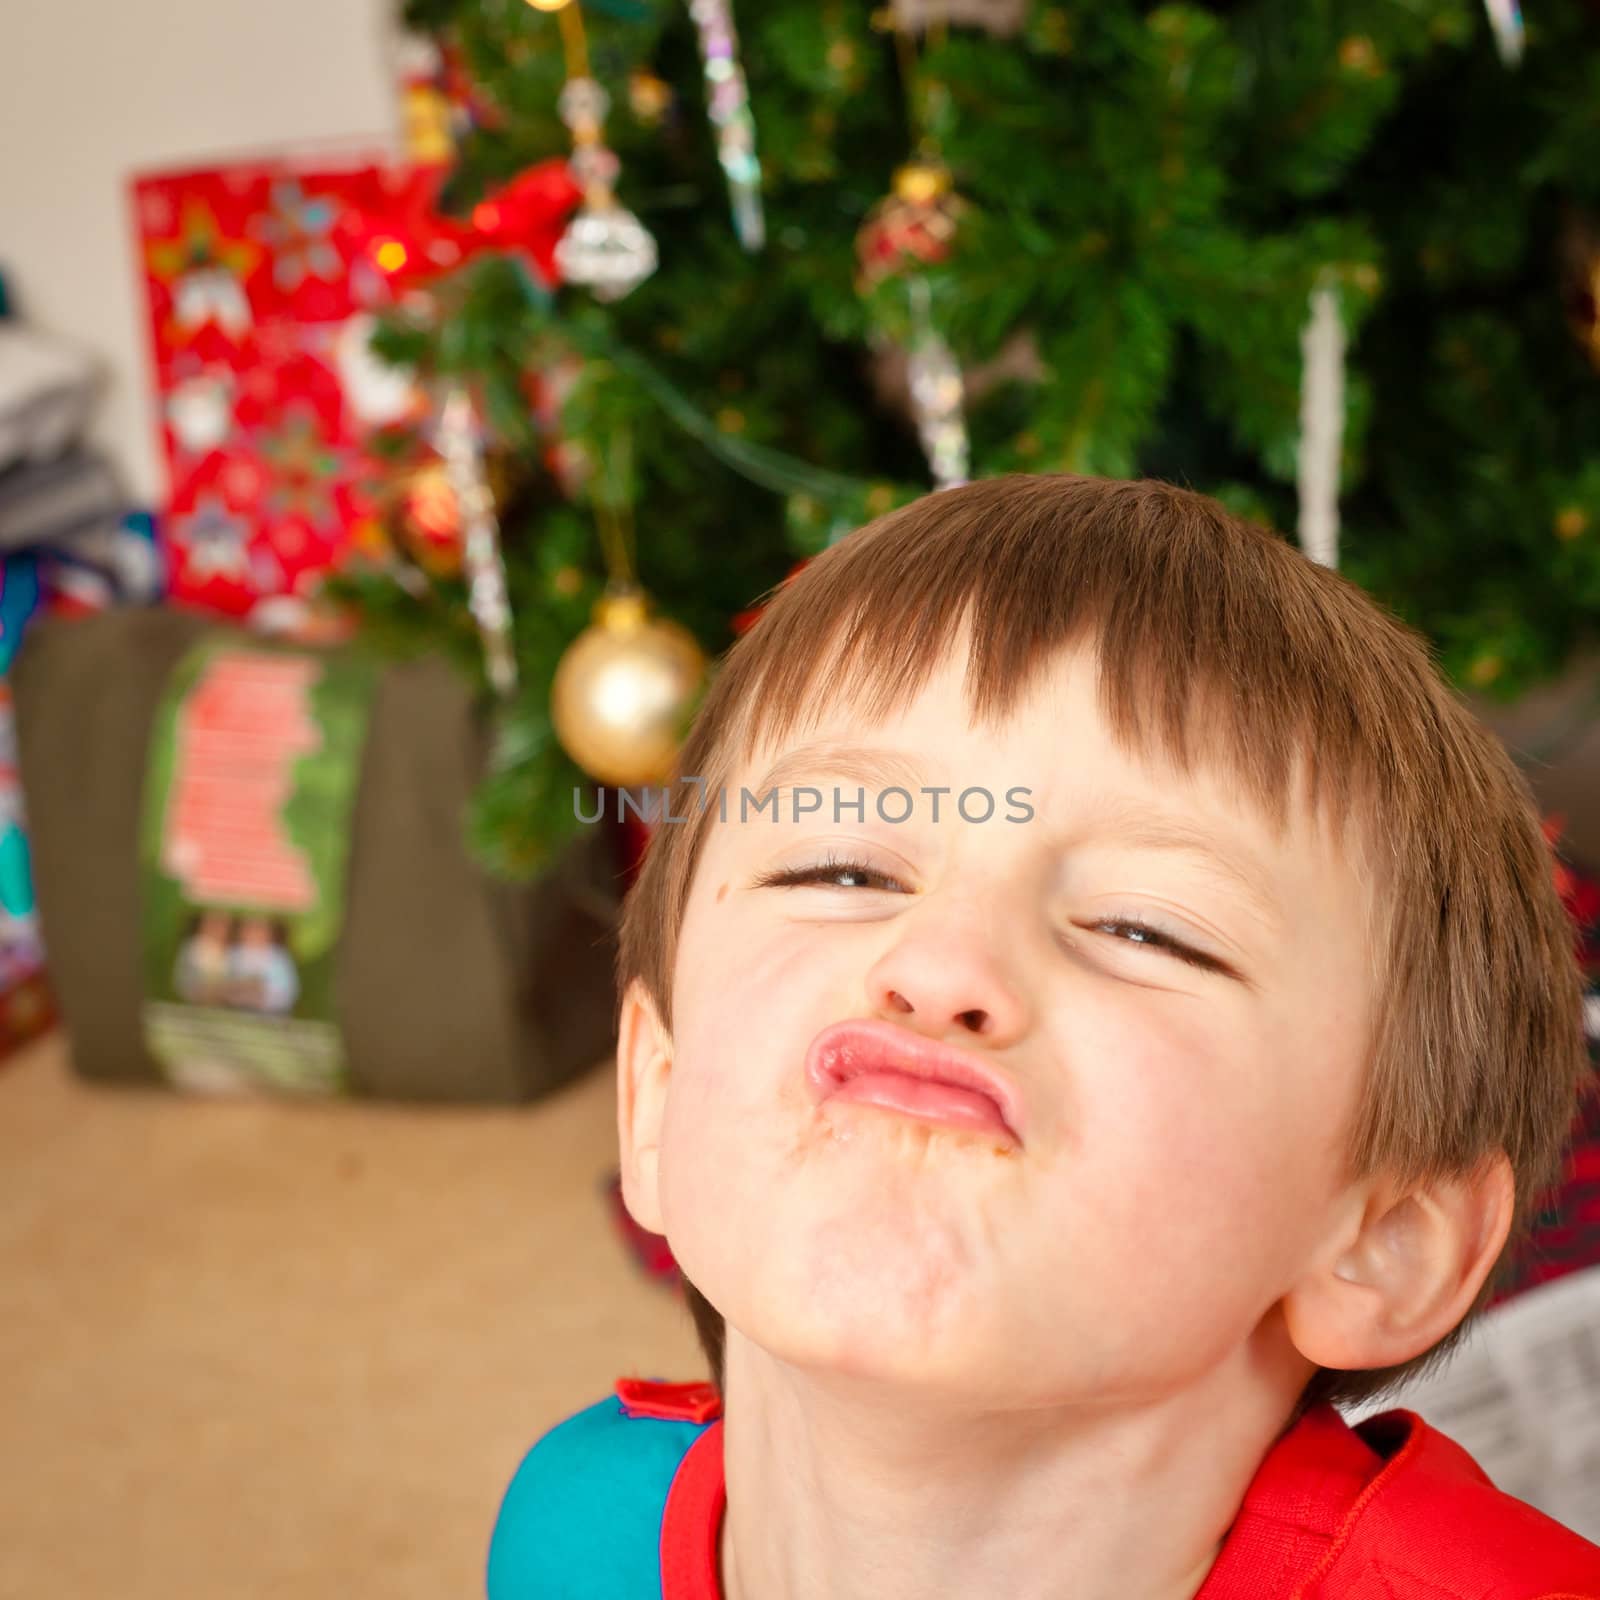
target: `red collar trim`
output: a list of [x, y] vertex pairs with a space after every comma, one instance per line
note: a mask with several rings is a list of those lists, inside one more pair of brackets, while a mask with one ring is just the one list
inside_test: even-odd
[[720, 1538], [726, 1500], [723, 1451], [723, 1421], [719, 1416], [697, 1437], [681, 1461], [669, 1489], [662, 1520], [660, 1554], [663, 1600], [722, 1600], [720, 1582]]
[[1290, 1593], [1289, 1588], [1325, 1571], [1343, 1547], [1356, 1518], [1392, 1467], [1329, 1403], [1312, 1406], [1269, 1450], [1252, 1480], [1216, 1560], [1194, 1600], [1223, 1600], [1234, 1595]]

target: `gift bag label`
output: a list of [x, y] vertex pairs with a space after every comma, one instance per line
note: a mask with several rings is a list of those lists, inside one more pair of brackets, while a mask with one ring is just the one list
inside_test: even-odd
[[376, 674], [366, 661], [209, 639], [196, 646], [175, 668], [156, 718], [147, 770], [141, 852], [147, 1044], [170, 1082], [208, 1092], [343, 1093], [350, 1087], [335, 1007], [334, 980], [353, 808]]

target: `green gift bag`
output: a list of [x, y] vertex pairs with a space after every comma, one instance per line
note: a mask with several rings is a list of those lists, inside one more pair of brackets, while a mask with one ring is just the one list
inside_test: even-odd
[[505, 884], [465, 855], [462, 824], [487, 748], [466, 687], [440, 662], [373, 667], [345, 653], [275, 645], [208, 618], [173, 611], [129, 610], [37, 625], [13, 668], [20, 771], [32, 827], [33, 871], [49, 968], [77, 1071], [94, 1080], [438, 1101], [503, 1102], [537, 1098], [602, 1060], [615, 1047], [614, 958], [621, 881], [610, 833], [585, 829], [532, 885]]

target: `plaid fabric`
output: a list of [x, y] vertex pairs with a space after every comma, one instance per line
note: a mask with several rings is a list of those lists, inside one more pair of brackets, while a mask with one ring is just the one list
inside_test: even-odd
[[1586, 979], [1585, 1017], [1591, 1062], [1597, 1068], [1574, 1123], [1572, 1139], [1563, 1182], [1547, 1196], [1532, 1233], [1516, 1256], [1507, 1281], [1492, 1303], [1499, 1304], [1538, 1285], [1600, 1263], [1600, 873], [1577, 857], [1562, 840], [1566, 817], [1556, 814], [1545, 819], [1545, 834], [1555, 857], [1555, 881], [1574, 925], [1576, 947]]

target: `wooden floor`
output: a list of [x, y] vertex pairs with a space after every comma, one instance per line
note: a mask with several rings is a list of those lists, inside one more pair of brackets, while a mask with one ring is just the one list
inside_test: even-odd
[[632, 1263], [607, 1215], [600, 1184], [617, 1162], [612, 1063], [534, 1107], [462, 1111], [362, 1105], [199, 1101], [168, 1093], [91, 1088], [72, 1076], [59, 1034], [0, 1064], [0, 1596], [8, 1600], [351, 1600], [469, 1600], [482, 1594], [485, 1551], [500, 1495], [527, 1446], [550, 1425], [608, 1393], [618, 1376], [704, 1378], [686, 1309]]

